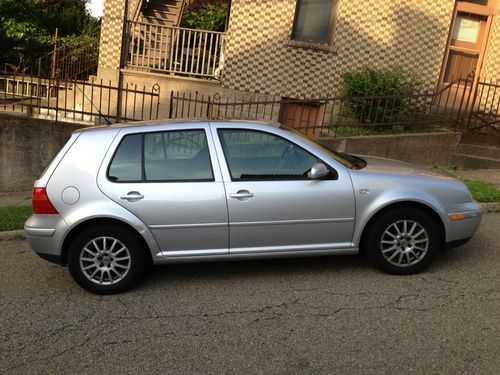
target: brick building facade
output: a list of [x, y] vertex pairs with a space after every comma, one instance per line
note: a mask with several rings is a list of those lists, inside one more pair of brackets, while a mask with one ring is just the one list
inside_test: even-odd
[[[275, 95], [285, 97], [319, 97], [336, 94], [343, 72], [364, 66], [383, 67], [398, 66], [416, 73], [427, 88], [433, 88], [459, 74], [477, 72], [483, 78], [500, 79], [500, 22], [496, 14], [496, 0], [474, 0], [468, 1], [438, 0], [231, 0], [227, 34], [221, 35], [225, 47], [216, 61], [220, 66], [208, 90], [227, 90]], [[99, 76], [106, 78], [118, 79], [120, 69], [127, 72], [127, 53], [126, 19], [130, 20], [140, 0], [104, 0], [104, 11], [99, 62]], [[307, 11], [318, 11], [322, 6], [331, 8], [331, 12], [326, 39], [320, 43], [295, 37], [302, 15], [307, 21]], [[155, 58], [154, 67], [142, 66], [139, 70], [143, 75], [167, 73], [170, 78], [179, 76], [185, 89], [202, 83], [191, 80], [197, 74], [180, 74], [172, 69], [179, 65], [179, 61], [170, 62], [170, 71], [165, 69], [165, 61]], [[136, 45], [149, 53], [162, 54], [161, 43], [150, 35], [159, 30], [151, 28], [141, 34], [150, 33], [149, 39]], [[188, 58], [193, 59], [200, 55], [191, 51], [188, 57], [186, 51], [200, 49], [187, 44], [177, 49]], [[171, 31], [164, 29], [170, 33], [170, 43], [181, 40]], [[156, 50], [152, 50], [151, 44], [156, 44]]]

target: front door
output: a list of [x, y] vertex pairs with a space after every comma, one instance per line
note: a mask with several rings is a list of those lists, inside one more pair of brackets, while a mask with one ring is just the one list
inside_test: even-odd
[[440, 106], [448, 108], [465, 110], [476, 81], [480, 77], [491, 28], [492, 18], [496, 11], [496, 0], [463, 0], [457, 2], [453, 20], [451, 26], [449, 42], [447, 48], [441, 78], [441, 93], [438, 100]]
[[127, 134], [122, 137], [104, 178], [100, 175], [99, 184], [101, 189], [107, 196], [139, 217], [151, 230], [165, 256], [200, 255], [219, 255], [228, 253], [228, 220], [223, 181], [216, 161], [213, 141], [209, 135], [208, 124], [195, 123], [189, 129], [184, 125], [182, 129], [177, 129], [175, 124], [168, 125], [169, 130]]
[[348, 174], [344, 169], [333, 171], [329, 179], [321, 180], [311, 180], [306, 176], [312, 166], [321, 160], [301, 147], [281, 135], [259, 130], [239, 129], [215, 125], [220, 143], [217, 145], [224, 175], [229, 216], [230, 238], [230, 254], [261, 253], [346, 249], [351, 247], [354, 222], [354, 200], [351, 182]]

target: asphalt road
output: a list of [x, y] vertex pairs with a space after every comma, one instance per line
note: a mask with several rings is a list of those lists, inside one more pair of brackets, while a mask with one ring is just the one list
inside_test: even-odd
[[478, 234], [469, 244], [440, 255], [429, 270], [419, 275], [403, 277], [385, 275], [375, 270], [362, 257], [340, 257], [166, 266], [157, 268], [134, 290], [123, 295], [100, 297], [87, 294], [73, 283], [66, 269], [40, 260], [28, 247], [25, 241], [0, 242], [0, 373], [166, 373], [177, 374], [200, 373], [223, 374], [260, 373], [264, 374], [319, 373], [374, 374], [500, 374], [500, 214], [486, 215]]

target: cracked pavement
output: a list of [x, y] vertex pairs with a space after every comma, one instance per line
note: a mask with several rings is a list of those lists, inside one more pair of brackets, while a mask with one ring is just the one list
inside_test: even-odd
[[94, 296], [82, 290], [72, 281], [67, 270], [38, 258], [29, 248], [24, 240], [0, 242], [0, 373], [10, 374], [21, 373], [164, 373], [173, 374], [206, 373], [214, 374], [233, 373], [289, 374], [294, 373], [409, 374], [499, 374], [500, 368], [500, 214], [486, 214], [478, 233], [467, 245], [440, 254], [428, 270], [418, 275], [402, 277], [385, 275], [371, 267], [365, 258], [358, 256], [174, 265], [153, 268], [138, 287], [128, 293], [112, 296]]

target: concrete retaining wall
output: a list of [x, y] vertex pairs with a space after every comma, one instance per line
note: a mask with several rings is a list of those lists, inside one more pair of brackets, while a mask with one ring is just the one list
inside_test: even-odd
[[367, 155], [383, 157], [400, 160], [420, 165], [444, 165], [448, 164], [454, 151], [461, 139], [461, 132], [439, 132], [437, 133], [429, 133], [394, 135], [366, 136], [343, 138], [320, 138], [319, 141], [327, 147], [340, 151], [363, 155]]
[[59, 150], [69, 138], [73, 131], [82, 128], [82, 124], [56, 123], [50, 121], [30, 118], [22, 115], [0, 113], [0, 192], [21, 191], [31, 190], [34, 182]]
[[[51, 121], [29, 118], [22, 115], [1, 113], [0, 118], [0, 192], [21, 191], [31, 190], [33, 183], [39, 176], [53, 157], [69, 138], [72, 131], [82, 128], [82, 124], [62, 123], [55, 123]], [[421, 165], [447, 165], [460, 140], [460, 133], [456, 132], [435, 133], [379, 136], [369, 136], [345, 138], [321, 138], [320, 142], [331, 148], [352, 153], [370, 155], [397, 159]]]

